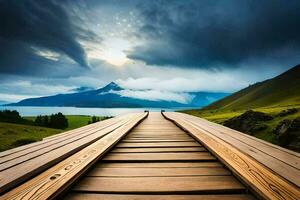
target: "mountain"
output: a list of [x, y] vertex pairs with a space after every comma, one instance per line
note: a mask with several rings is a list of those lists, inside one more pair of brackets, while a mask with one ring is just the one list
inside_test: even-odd
[[58, 106], [81, 107], [91, 107], [114, 108], [130, 108], [153, 107], [161, 108], [184, 107], [201, 107], [207, 105], [213, 101], [221, 98], [229, 94], [226, 93], [218, 93], [198, 92], [188, 93], [194, 97], [191, 103], [187, 104], [179, 103], [175, 101], [170, 101], [162, 100], [158, 101], [142, 99], [135, 98], [123, 96], [119, 93], [125, 89], [113, 82], [112, 82], [105, 86], [105, 87], [94, 90], [90, 90], [82, 92], [78, 92], [69, 94], [60, 94], [52, 96], [41, 97], [37, 98], [31, 98], [23, 100], [17, 103], [8, 104], [6, 105], [13, 106]]
[[276, 77], [255, 84], [250, 86], [220, 100], [213, 103], [202, 109], [203, 110], [216, 110], [214, 109], [223, 110], [245, 110], [253, 108], [277, 106], [281, 106], [292, 105], [300, 104], [300, 65], [298, 65]]

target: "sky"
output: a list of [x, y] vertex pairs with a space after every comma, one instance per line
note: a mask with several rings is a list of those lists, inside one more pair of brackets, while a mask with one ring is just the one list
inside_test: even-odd
[[300, 0], [262, 0], [258, 1], [248, 0], [219, 0], [215, 1], [205, 0], [154, 0], [150, 1], [140, 0], [0, 0], [0, 101], [15, 102], [25, 98], [73, 92], [89, 88], [99, 88], [113, 81], [126, 89], [121, 95], [142, 98], [185, 99], [188, 92], [202, 91], [211, 92], [234, 92], [256, 82], [273, 77], [298, 64], [300, 60]]

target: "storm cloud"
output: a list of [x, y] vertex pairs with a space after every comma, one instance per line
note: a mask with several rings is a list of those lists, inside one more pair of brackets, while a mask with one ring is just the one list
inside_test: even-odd
[[89, 66], [84, 49], [77, 40], [77, 36], [81, 36], [85, 33], [76, 32], [79, 30], [72, 23], [65, 9], [60, 5], [60, 1], [49, 0], [45, 1], [31, 0], [24, 0], [20, 1], [16, 0], [2, 0], [0, 3], [0, 72], [9, 73], [20, 73], [24, 74], [29, 73], [33, 73], [38, 70], [41, 71], [63, 63], [57, 61], [64, 55], [77, 63], [79, 66], [87, 68]]
[[157, 1], [137, 6], [144, 23], [137, 34], [147, 42], [143, 44], [135, 47], [132, 51], [128, 52], [128, 57], [132, 59], [142, 60], [149, 65], [156, 65], [160, 66], [169, 65], [184, 67], [211, 68], [220, 65], [227, 67], [235, 67], [242, 63], [250, 61], [258, 62], [264, 60], [281, 61], [285, 58], [288, 62], [299, 61], [300, 57], [300, 1], [296, 0], [286, 1], [277, 0], [273, 1], [261, 0], [263, 1], [241, 1], [237, 0], [225, 1]]
[[[300, 0], [263, 0], [259, 1], [247, 0], [220, 0], [216, 1], [204, 0], [101, 0], [0, 0], [0, 100], [16, 101], [26, 97], [52, 95], [58, 93], [67, 93], [101, 87], [112, 81], [116, 81], [127, 90], [124, 96], [133, 96], [159, 99], [159, 95], [167, 99], [176, 99], [182, 102], [190, 99], [184, 95], [188, 92], [206, 91], [221, 92], [233, 92], [259, 81], [273, 77], [300, 63]], [[180, 97], [173, 94], [180, 94]]]

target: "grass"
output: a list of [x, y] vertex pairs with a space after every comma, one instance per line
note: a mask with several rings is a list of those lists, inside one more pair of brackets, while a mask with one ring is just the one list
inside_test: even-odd
[[[66, 116], [68, 120], [69, 126], [66, 130], [70, 130], [84, 126], [88, 124], [89, 120], [91, 120], [91, 116], [81, 115], [68, 115]], [[105, 119], [106, 118], [102, 116], [101, 118], [101, 116], [99, 117], [100, 121], [101, 121]]]
[[[226, 120], [239, 115], [243, 113], [248, 110], [203, 110], [193, 109], [195, 110], [191, 110], [179, 111], [181, 112], [204, 118], [210, 121], [216, 122], [217, 123], [221, 123], [225, 121]], [[291, 108], [298, 108], [300, 111], [300, 105], [288, 105], [286, 106], [264, 107], [252, 109], [252, 110], [257, 111], [263, 112], [268, 114], [275, 115], [284, 110]], [[295, 113], [296, 114], [286, 116], [287, 118], [291, 117], [293, 118], [300, 115], [300, 113], [299, 112]]]
[[9, 123], [0, 122], [0, 151], [2, 151], [17, 147], [26, 144], [37, 141], [42, 140], [42, 138], [62, 132], [64, 130], [55, 129], [40, 127], [36, 126], [24, 125]]
[[[66, 131], [74, 129], [87, 125], [89, 120], [91, 119], [91, 116], [81, 115], [66, 115], [69, 123], [69, 127], [65, 130], [49, 128], [42, 127], [9, 123], [0, 122], [0, 152], [23, 145], [42, 140], [43, 138], [60, 133]], [[29, 120], [33, 120], [37, 117], [33, 116], [23, 117]], [[104, 117], [100, 117], [100, 121], [104, 119]]]
[[[66, 115], [66, 117], [68, 120], [69, 125], [67, 129], [63, 130], [65, 131], [74, 129], [87, 125], [89, 120], [91, 120], [91, 116], [83, 115]], [[28, 116], [26, 117], [22, 117], [29, 120], [35, 120], [36, 117], [34, 116]], [[103, 117], [98, 117], [101, 119], [99, 120], [103, 120], [105, 118]]]
[[65, 130], [70, 130], [81, 127], [87, 125], [89, 120], [91, 120], [91, 116], [81, 115], [69, 115], [67, 116], [66, 116], [68, 120], [69, 125], [67, 129]]
[[[274, 133], [273, 132], [273, 131], [279, 123], [280, 122], [285, 119], [295, 119], [296, 117], [300, 117], [300, 105], [298, 104], [296, 105], [278, 106], [268, 107], [264, 107], [253, 109], [254, 111], [258, 111], [266, 113], [271, 115], [274, 116], [274, 119], [263, 123], [267, 125], [267, 129], [256, 132], [253, 136], [272, 143], [277, 144], [276, 138]], [[245, 112], [247, 110], [187, 110], [185, 111], [179, 111], [181, 112], [189, 114], [206, 119], [213, 122], [221, 124], [228, 119], [239, 115]], [[282, 117], [276, 116], [282, 111], [291, 108], [297, 108], [299, 112]]]

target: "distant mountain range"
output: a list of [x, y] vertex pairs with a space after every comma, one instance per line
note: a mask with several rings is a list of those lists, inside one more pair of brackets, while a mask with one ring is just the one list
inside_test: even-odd
[[276, 77], [257, 83], [215, 102], [204, 108], [201, 110], [245, 110], [255, 108], [263, 107], [295, 105], [300, 104], [300, 65], [298, 65]]
[[159, 100], [159, 101], [130, 97], [123, 96], [119, 93], [125, 89], [121, 87], [117, 84], [112, 82], [105, 86], [105, 87], [93, 90], [86, 90], [69, 94], [58, 94], [58, 95], [26, 99], [16, 103], [6, 104], [9, 106], [55, 106], [78, 107], [90, 107], [113, 108], [132, 108], [151, 107], [164, 108], [187, 107], [201, 107], [209, 104], [228, 95], [228, 93], [199, 92], [195, 92], [187, 93], [194, 98], [188, 103], [180, 103], [176, 101]]

